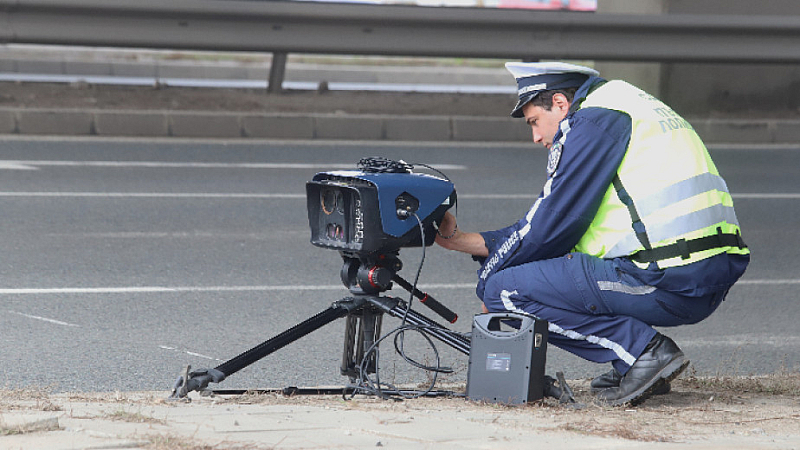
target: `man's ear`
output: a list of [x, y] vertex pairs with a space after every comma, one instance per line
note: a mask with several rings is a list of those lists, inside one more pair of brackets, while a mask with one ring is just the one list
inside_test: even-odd
[[552, 98], [552, 107], [558, 110], [564, 112], [565, 115], [569, 111], [570, 103], [566, 96], [560, 93], [555, 93]]

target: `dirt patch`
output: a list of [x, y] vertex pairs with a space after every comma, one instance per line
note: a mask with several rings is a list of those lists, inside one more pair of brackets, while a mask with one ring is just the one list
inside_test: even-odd
[[[582, 409], [563, 405], [551, 399], [516, 407], [467, 401], [462, 397], [439, 397], [394, 401], [362, 396], [346, 399], [339, 395], [308, 395], [286, 396], [277, 393], [205, 396], [193, 393], [191, 403], [166, 401], [167, 393], [73, 393], [49, 395], [44, 389], [0, 390], [0, 427], [9, 445], [25, 448], [40, 448], [69, 439], [86, 443], [86, 448], [102, 444], [109, 447], [160, 449], [362, 448], [366, 446], [396, 446], [400, 448], [483, 448], [527, 448], [531, 441], [557, 443], [561, 449], [596, 448], [633, 448], [663, 445], [684, 449], [781, 449], [796, 448], [800, 438], [800, 373], [783, 373], [764, 377], [701, 378], [690, 375], [673, 382], [673, 392], [652, 398], [635, 407], [609, 407], [596, 403], [588, 390], [588, 380], [570, 381]], [[450, 391], [463, 392], [463, 386], [446, 386]], [[38, 424], [53, 424], [44, 429]]]
[[[681, 442], [743, 436], [781, 436], [790, 435], [800, 440], [800, 373], [782, 373], [761, 377], [698, 377], [690, 375], [675, 381], [669, 394], [652, 397], [637, 407], [611, 407], [597, 403], [589, 392], [589, 380], [574, 380], [569, 382], [581, 407], [577, 409], [549, 398], [528, 405], [515, 407], [468, 402], [465, 408], [464, 398], [418, 398], [398, 404], [373, 398], [358, 397], [353, 401], [344, 403], [348, 408], [372, 411], [403, 409], [410, 411], [441, 410], [462, 411], [466, 408], [496, 413], [496, 422], [505, 428], [523, 428], [534, 422], [545, 424], [544, 430], [644, 442]], [[234, 404], [299, 405], [322, 406], [342, 400], [332, 396], [301, 396], [289, 397], [277, 394], [246, 394], [239, 396], [220, 396], [215, 401]], [[462, 386], [448, 388], [456, 392], [465, 391]]]

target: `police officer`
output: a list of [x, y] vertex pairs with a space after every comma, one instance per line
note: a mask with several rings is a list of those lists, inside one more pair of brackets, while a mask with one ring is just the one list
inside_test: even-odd
[[510, 115], [524, 119], [532, 129], [533, 141], [548, 148], [547, 180], [541, 193], [525, 216], [509, 227], [483, 233], [468, 233], [458, 229], [455, 217], [448, 213], [440, 225], [436, 242], [445, 248], [471, 254], [482, 263], [476, 291], [486, 312], [525, 312], [549, 321], [550, 343], [590, 361], [612, 364], [612, 370], [593, 379], [591, 387], [601, 401], [614, 405], [640, 402], [654, 394], [669, 392], [669, 383], [690, 364], [674, 341], [653, 329], [695, 323], [707, 318], [724, 299], [730, 287], [742, 276], [749, 262], [749, 251], [742, 239], [731, 196], [700, 138], [686, 121], [658, 99], [621, 80], [605, 81], [594, 69], [563, 63], [506, 63], [518, 86], [519, 100]]

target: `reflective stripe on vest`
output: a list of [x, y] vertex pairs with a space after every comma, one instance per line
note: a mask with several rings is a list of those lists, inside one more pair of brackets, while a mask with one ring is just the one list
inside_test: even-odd
[[[739, 228], [731, 197], [724, 181], [719, 175], [703, 143], [688, 123], [663, 103], [646, 93], [622, 81], [610, 81], [593, 92], [580, 105], [581, 109], [596, 107], [620, 111], [631, 117], [632, 127], [631, 136], [626, 153], [617, 172], [623, 191], [618, 193], [613, 185], [608, 188], [593, 222], [576, 246], [574, 250], [604, 258], [610, 258], [633, 255], [649, 246], [661, 248], [686, 240], [698, 239], [717, 234], [739, 235]], [[749, 252], [746, 247], [715, 247], [658, 261], [661, 268], [686, 264], [724, 252], [745, 254]]]

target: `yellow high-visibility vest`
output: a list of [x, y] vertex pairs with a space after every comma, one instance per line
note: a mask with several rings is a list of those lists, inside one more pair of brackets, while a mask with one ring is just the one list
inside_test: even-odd
[[626, 153], [594, 219], [573, 250], [603, 258], [630, 256], [642, 268], [655, 261], [660, 268], [684, 265], [722, 253], [748, 254], [749, 250], [743, 243], [731, 196], [724, 181], [720, 176], [705, 146], [690, 124], [658, 99], [623, 81], [609, 81], [589, 94], [579, 109], [596, 107], [620, 111], [630, 116], [632, 124], [631, 136]]

